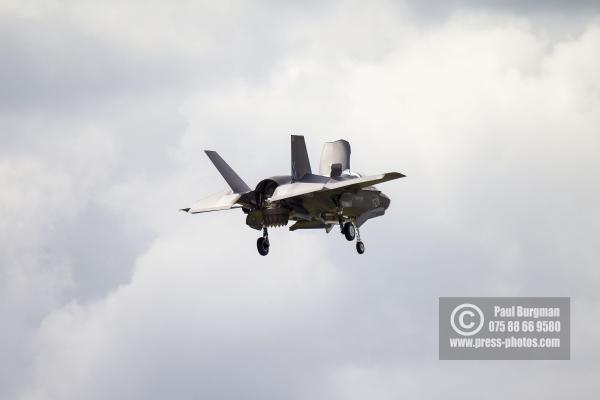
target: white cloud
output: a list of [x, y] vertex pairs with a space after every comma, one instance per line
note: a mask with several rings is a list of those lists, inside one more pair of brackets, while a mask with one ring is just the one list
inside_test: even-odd
[[[299, 250], [289, 255], [279, 254], [279, 263], [242, 262], [239, 256], [254, 257], [253, 249], [237, 248], [234, 253], [226, 251], [227, 245], [210, 244], [212, 251], [193, 242], [208, 242], [209, 236], [197, 228], [174, 237], [158, 239], [145, 255], [138, 259], [133, 282], [119, 288], [106, 299], [88, 306], [71, 304], [54, 313], [42, 323], [36, 346], [36, 380], [33, 389], [25, 398], [91, 398], [164, 397], [169, 395], [186, 398], [197, 396], [218, 397], [219, 392], [242, 396], [245, 390], [269, 391], [272, 380], [267, 376], [258, 376], [256, 381], [248, 380], [247, 375], [267, 373], [301, 390], [301, 378], [289, 375], [287, 358], [294, 359], [301, 365], [307, 362], [319, 369], [318, 352], [325, 350], [311, 347], [319, 343], [317, 334], [332, 335], [314, 322], [327, 323], [328, 310], [335, 302], [343, 278], [339, 270], [323, 260], [322, 250], [307, 254]], [[242, 243], [244, 235], [232, 233], [231, 243]], [[301, 239], [294, 245], [315, 245]], [[284, 258], [290, 258], [286, 268], [281, 268]], [[222, 387], [228, 380], [237, 384]]]
[[[297, 7], [208, 8], [126, 4], [109, 9], [88, 3], [43, 10], [31, 6], [16, 17], [63, 27], [64, 37], [45, 43], [53, 54], [67, 54], [92, 37], [114, 62], [83, 62], [72, 55], [53, 65], [75, 94], [58, 107], [25, 98], [22, 109], [10, 103], [0, 117], [5, 130], [0, 171], [2, 182], [2, 288], [3, 352], [20, 367], [0, 373], [6, 397], [39, 398], [282, 398], [437, 397], [459, 392], [468, 384], [484, 391], [495, 384], [488, 376], [508, 375], [514, 384], [487, 397], [536, 396], [541, 382], [547, 382], [545, 397], [564, 398], [572, 391], [561, 379], [577, 382], [581, 396], [591, 398], [598, 388], [589, 371], [596, 371], [597, 346], [590, 342], [600, 327], [581, 316], [598, 308], [599, 189], [591, 183], [598, 180], [600, 97], [598, 76], [600, 29], [597, 23], [586, 24], [581, 35], [553, 40], [535, 18], [465, 11], [426, 25], [400, 7], [327, 4], [315, 12]], [[380, 186], [393, 200], [387, 216], [364, 225], [367, 253], [361, 258], [338, 233], [273, 231], [271, 255], [259, 258], [253, 245], [258, 233], [245, 227], [240, 211], [188, 216], [175, 210], [225, 185], [201, 152], [208, 147], [219, 151], [251, 186], [264, 176], [289, 171], [289, 133], [305, 133], [314, 166], [323, 141], [347, 137], [353, 145], [352, 168], [365, 172], [399, 170], [409, 177]], [[437, 361], [437, 296], [438, 295], [565, 295], [573, 297], [573, 360], [563, 364], [457, 363]], [[103, 97], [96, 99], [96, 79], [107, 64], [114, 79], [101, 80]], [[150, 73], [138, 80], [136, 66], [149, 64]], [[110, 217], [102, 222], [88, 217], [100, 210]], [[136, 81], [124, 95], [120, 82]], [[37, 60], [24, 74], [44, 68]], [[172, 57], [163, 69], [158, 59]], [[78, 251], [89, 237], [89, 250]], [[80, 100], [88, 105], [70, 110]]]

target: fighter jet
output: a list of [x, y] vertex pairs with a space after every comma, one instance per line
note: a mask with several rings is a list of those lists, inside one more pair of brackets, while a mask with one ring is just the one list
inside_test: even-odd
[[268, 228], [288, 225], [288, 221], [296, 221], [289, 228], [290, 232], [300, 229], [322, 229], [328, 233], [338, 224], [341, 232], [349, 242], [357, 238], [356, 249], [359, 254], [364, 254], [365, 246], [360, 236], [360, 228], [367, 220], [383, 215], [390, 204], [390, 199], [373, 185], [406, 176], [397, 172], [389, 172], [377, 175], [363, 176], [350, 170], [350, 145], [345, 139], [325, 143], [322, 150], [318, 173], [313, 175], [303, 136], [291, 135], [291, 175], [274, 176], [261, 180], [253, 191], [215, 151], [204, 151], [228, 184], [230, 189], [205, 198], [187, 208], [180, 209], [192, 214], [239, 208], [246, 214], [246, 224], [253, 229], [262, 230], [262, 236], [257, 239], [257, 248], [260, 255], [265, 256], [269, 253], [270, 243], [268, 235]]

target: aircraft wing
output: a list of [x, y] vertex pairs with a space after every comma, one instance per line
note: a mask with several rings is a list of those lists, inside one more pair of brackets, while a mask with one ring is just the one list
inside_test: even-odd
[[241, 207], [242, 206], [235, 204], [241, 196], [241, 194], [226, 190], [226, 191], [217, 193], [200, 200], [195, 203], [190, 207], [181, 209], [181, 210], [193, 214], [214, 211], [224, 210]]
[[297, 182], [278, 186], [269, 201], [276, 201], [313, 193], [323, 193], [328, 191], [360, 189], [380, 183], [406, 176], [397, 172], [389, 172], [384, 174], [374, 175], [339, 181], [333, 180], [321, 184], [317, 183], [309, 183]]
[[332, 190], [334, 189], [354, 187], [360, 189], [380, 183], [404, 177], [406, 175], [396, 172], [390, 172], [382, 174], [362, 177], [354, 179], [342, 181], [335, 181], [326, 183], [324, 187], [325, 190]]

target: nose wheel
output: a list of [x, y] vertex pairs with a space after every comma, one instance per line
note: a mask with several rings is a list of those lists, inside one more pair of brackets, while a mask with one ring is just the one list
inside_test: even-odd
[[258, 251], [261, 256], [265, 256], [268, 254], [270, 245], [269, 242], [267, 228], [263, 226], [263, 236], [257, 239], [257, 249]]
[[363, 242], [361, 241], [357, 241], [356, 245], [356, 249], [359, 254], [363, 254], [365, 250], [365, 246]]
[[357, 235], [356, 249], [358, 253], [359, 254], [363, 254], [365, 251], [365, 246], [363, 241], [361, 240], [359, 228], [356, 225], [356, 223], [354, 219], [352, 222], [353, 226], [356, 226], [356, 237]]

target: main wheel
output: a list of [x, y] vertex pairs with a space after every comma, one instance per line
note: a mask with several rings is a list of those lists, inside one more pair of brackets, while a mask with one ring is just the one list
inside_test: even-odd
[[354, 225], [352, 223], [348, 222], [344, 225], [343, 230], [343, 232], [347, 240], [350, 241], [354, 240], [356, 234]]
[[259, 237], [257, 241], [257, 249], [260, 255], [265, 256], [268, 254], [269, 250], [269, 244], [268, 239], [263, 238], [265, 237]]
[[357, 251], [359, 254], [363, 254], [365, 250], [365, 247], [363, 242], [361, 241], [357, 241], [356, 246]]

